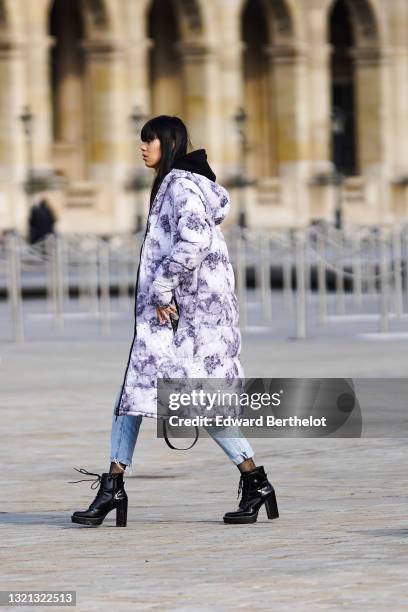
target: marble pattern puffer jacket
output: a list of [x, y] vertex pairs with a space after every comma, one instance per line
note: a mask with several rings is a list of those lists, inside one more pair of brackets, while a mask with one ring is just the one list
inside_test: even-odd
[[[235, 279], [225, 240], [219, 226], [230, 210], [230, 199], [227, 190], [216, 182], [196, 172], [174, 168], [163, 179], [150, 210], [144, 241], [141, 249], [135, 295], [135, 330], [122, 387], [115, 409], [116, 415], [139, 415], [157, 418], [157, 377], [184, 378], [220, 378], [228, 380], [245, 377], [240, 359], [241, 336], [238, 324], [239, 311], [235, 290]], [[169, 305], [174, 295], [180, 312], [178, 326], [175, 332], [170, 322], [159, 323], [155, 307]]]

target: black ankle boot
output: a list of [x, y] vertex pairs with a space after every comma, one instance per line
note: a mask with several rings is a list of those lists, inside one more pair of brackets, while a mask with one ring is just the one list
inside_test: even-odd
[[268, 519], [278, 518], [279, 514], [274, 489], [272, 485], [268, 480], [263, 466], [259, 466], [248, 472], [242, 472], [238, 490], [238, 497], [242, 487], [242, 497], [239, 503], [239, 508], [235, 511], [226, 513], [223, 518], [224, 522], [229, 524], [246, 523], [254, 523], [257, 519], [259, 510], [264, 503]]
[[[101, 475], [91, 473], [81, 468], [79, 472], [85, 474], [97, 476], [97, 478], [90, 487], [94, 489], [100, 482], [100, 486], [97, 494], [87, 510], [83, 511], [75, 511], [71, 517], [72, 522], [87, 525], [101, 525], [107, 514], [111, 511], [116, 508], [116, 526], [121, 527], [125, 527], [127, 522], [127, 514], [128, 498], [124, 487], [123, 472], [119, 473], [104, 473]], [[79, 482], [91, 479], [83, 479], [79, 481], [70, 481], [73, 482]]]

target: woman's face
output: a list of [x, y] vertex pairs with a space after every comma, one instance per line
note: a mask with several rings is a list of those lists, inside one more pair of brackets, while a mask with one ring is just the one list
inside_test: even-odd
[[159, 167], [161, 156], [161, 147], [159, 138], [157, 137], [150, 141], [142, 141], [141, 148], [144, 163], [146, 167], [158, 169]]

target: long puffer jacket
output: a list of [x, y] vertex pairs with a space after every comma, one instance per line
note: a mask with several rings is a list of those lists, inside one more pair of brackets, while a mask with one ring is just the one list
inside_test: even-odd
[[[124, 378], [115, 409], [116, 415], [140, 415], [157, 418], [157, 377], [182, 378], [220, 378], [228, 380], [245, 377], [240, 358], [241, 336], [238, 324], [238, 305], [235, 293], [235, 279], [225, 240], [219, 226], [231, 209], [228, 191], [214, 180], [205, 168], [206, 151], [202, 149], [186, 155], [188, 166], [194, 168], [194, 161], [199, 157], [196, 171], [174, 168], [163, 179], [150, 210], [145, 237], [141, 250], [135, 296], [135, 331]], [[170, 305], [174, 296], [180, 313], [176, 332], [170, 322], [160, 323], [154, 307]]]

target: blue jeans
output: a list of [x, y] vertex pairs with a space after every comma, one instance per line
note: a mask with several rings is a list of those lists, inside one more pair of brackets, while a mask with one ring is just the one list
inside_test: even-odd
[[[120, 463], [131, 466], [135, 446], [143, 416], [141, 415], [123, 415], [116, 418], [115, 414], [115, 410], [120, 394], [120, 388], [115, 403], [113, 411], [111, 435], [111, 462]], [[245, 437], [237, 437], [242, 434], [237, 426], [225, 427], [207, 426], [205, 429], [236, 466], [248, 458], [254, 457], [254, 452], [251, 446]], [[231, 437], [227, 436], [230, 432]]]

